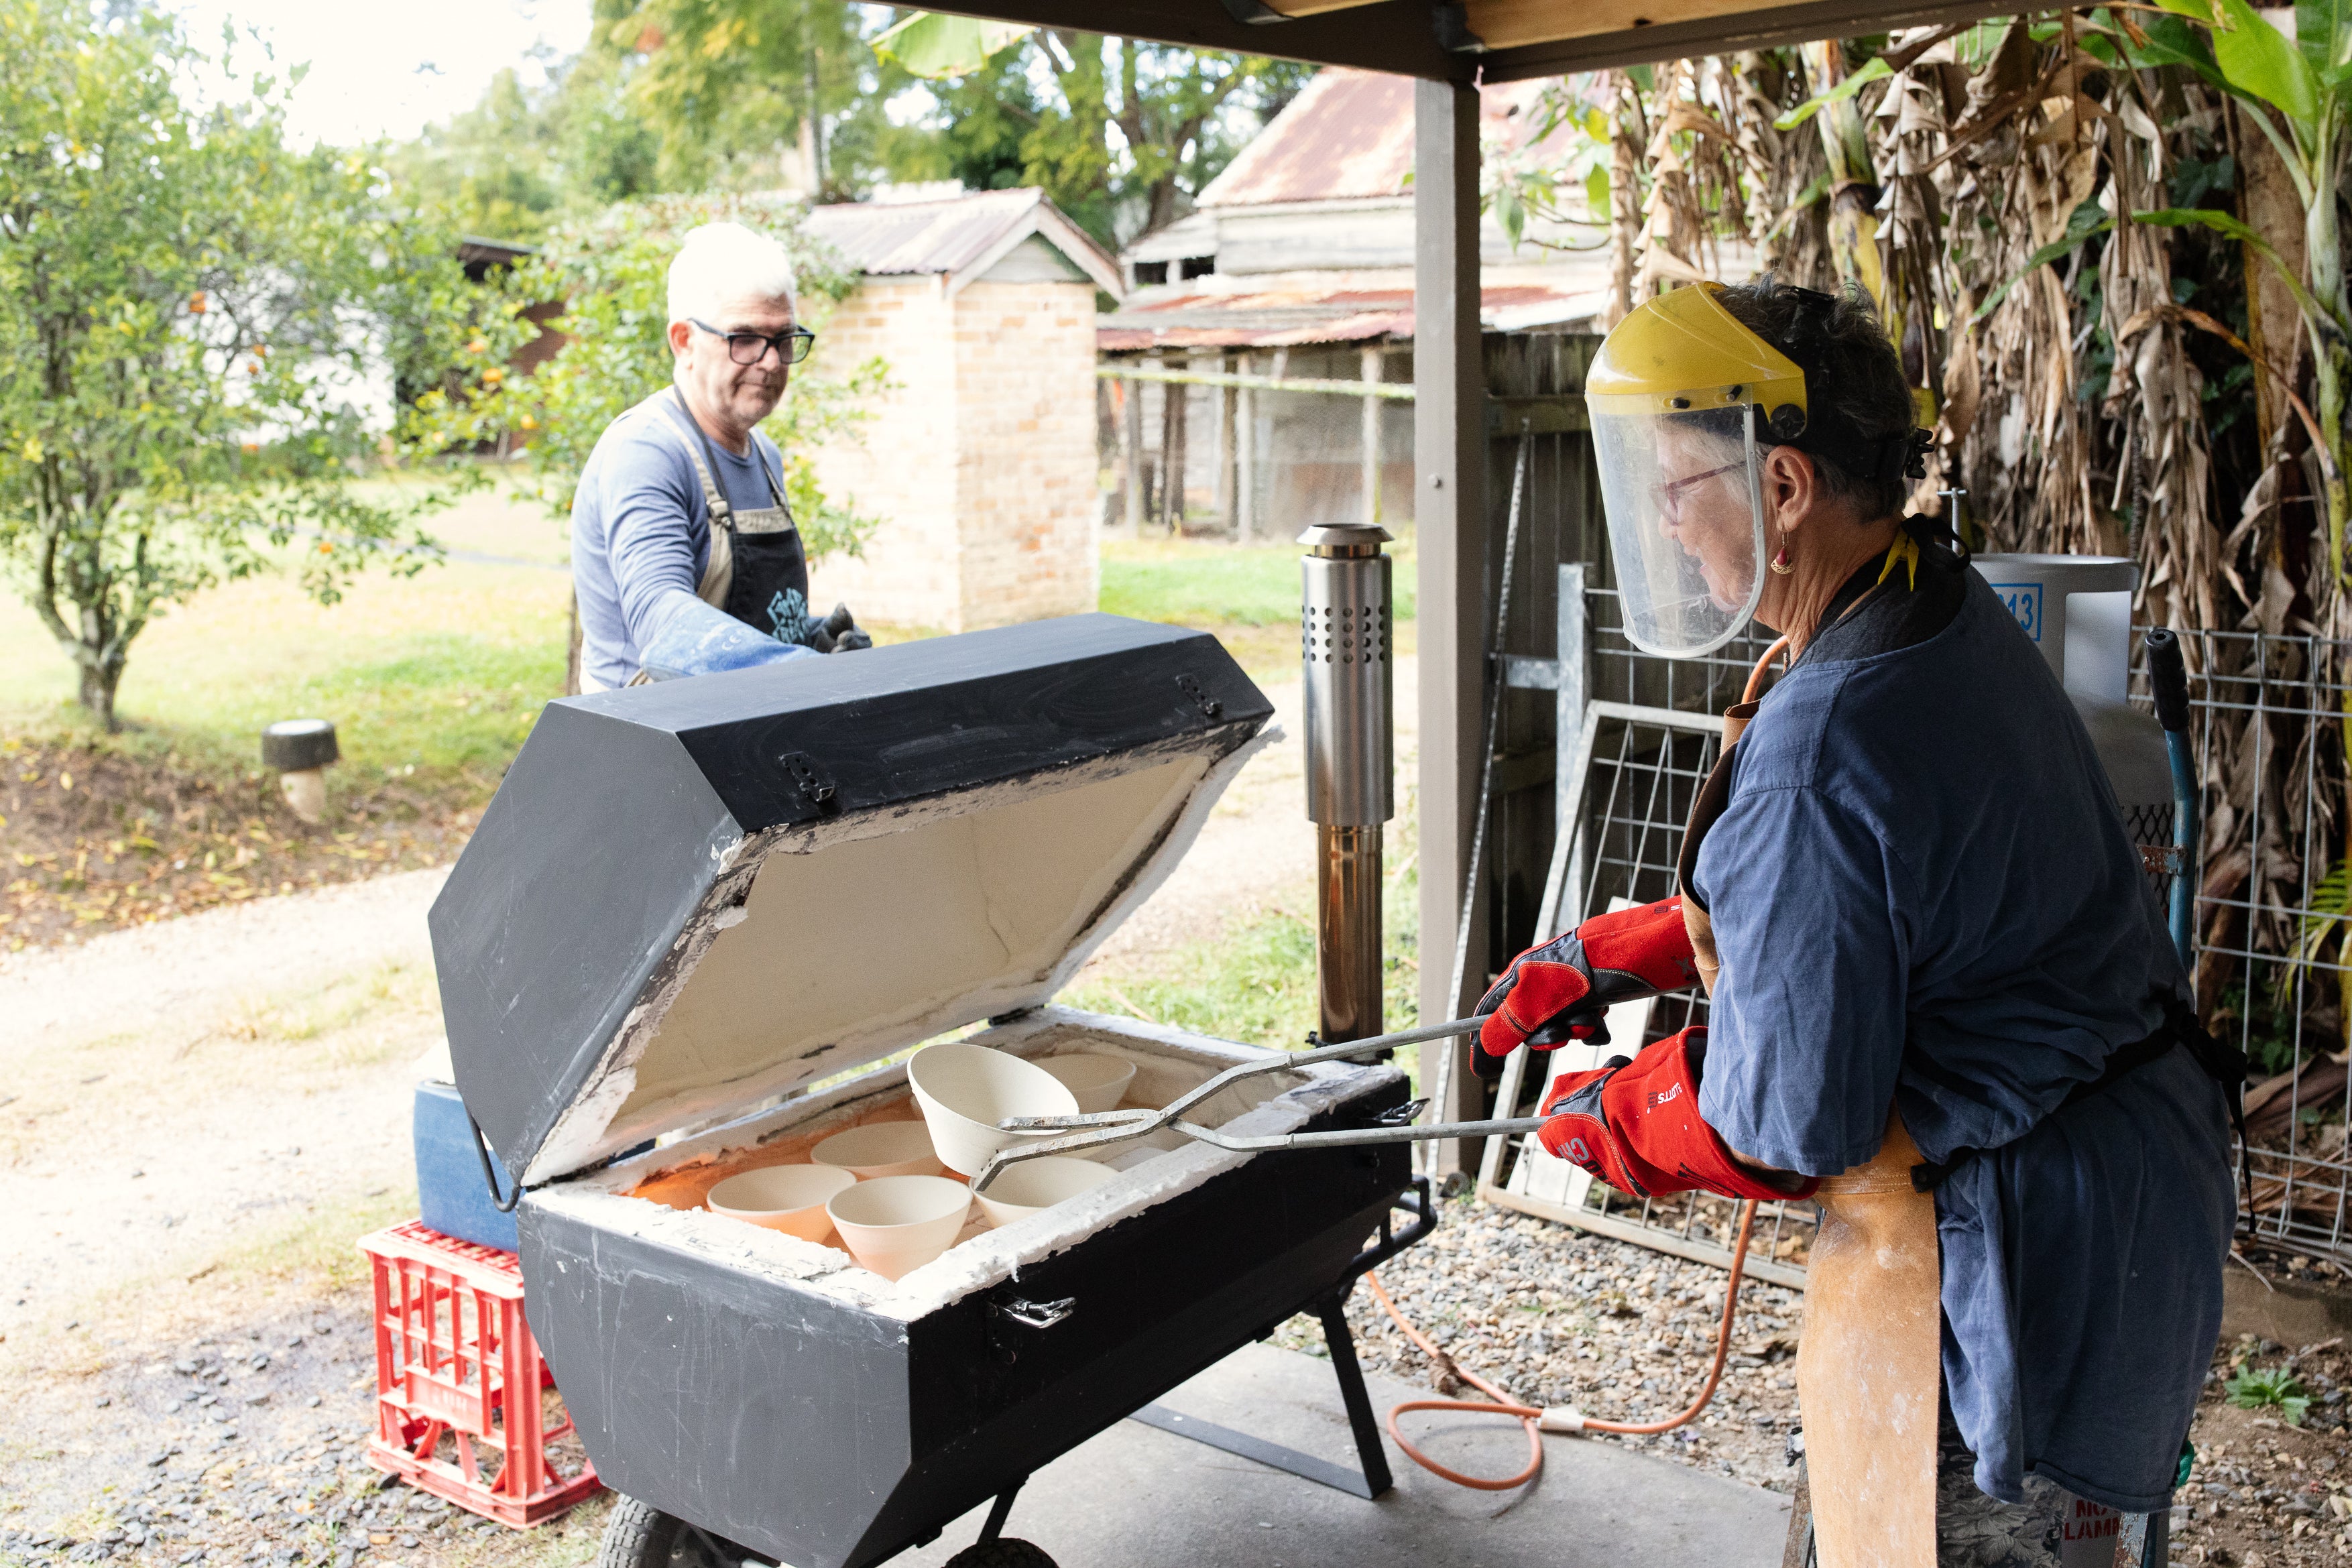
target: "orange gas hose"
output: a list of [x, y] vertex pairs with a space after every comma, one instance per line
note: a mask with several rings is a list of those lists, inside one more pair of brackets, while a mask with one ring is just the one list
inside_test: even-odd
[[[1546, 1411], [1510, 1402], [1501, 1390], [1466, 1369], [1455, 1366], [1462, 1378], [1490, 1396], [1491, 1401], [1418, 1400], [1402, 1402], [1391, 1408], [1386, 1430], [1402, 1452], [1425, 1469], [1457, 1485], [1483, 1490], [1507, 1490], [1531, 1482], [1540, 1472], [1543, 1462], [1539, 1424]], [[1399, 1427], [1399, 1416], [1416, 1411], [1454, 1411], [1507, 1415], [1521, 1420], [1528, 1439], [1531, 1458], [1524, 1469], [1507, 1479], [1485, 1479], [1464, 1475], [1429, 1458], [1405, 1438]], [[1581, 1418], [1581, 1428], [1623, 1435], [1653, 1435], [1671, 1430], [1694, 1421], [1712, 1400], [1727, 1362], [1741, 1281], [1758, 1203], [1751, 1199], [1742, 1204], [1713, 1364], [1705, 1385], [1688, 1408], [1666, 1420], [1643, 1425]], [[1372, 1296], [1400, 1329], [1435, 1365], [1453, 1363], [1400, 1312], [1373, 1273], [1363, 1276]]]

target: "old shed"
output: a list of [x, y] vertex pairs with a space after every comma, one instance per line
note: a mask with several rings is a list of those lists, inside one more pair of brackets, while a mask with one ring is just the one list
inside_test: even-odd
[[818, 571], [821, 596], [846, 600], [863, 619], [952, 631], [1094, 610], [1097, 601], [1097, 451], [1094, 421], [1097, 297], [1122, 293], [1117, 263], [1034, 187], [906, 204], [858, 203], [815, 208], [809, 223], [863, 277], [824, 325], [820, 353], [835, 377], [877, 356], [887, 363], [890, 382], [859, 444], [837, 444], [817, 458], [827, 488], [883, 520], [862, 559], [830, 558]]

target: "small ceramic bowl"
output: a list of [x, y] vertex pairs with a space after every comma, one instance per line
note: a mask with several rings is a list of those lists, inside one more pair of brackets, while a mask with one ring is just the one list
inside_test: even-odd
[[941, 1255], [955, 1240], [968, 1217], [972, 1195], [963, 1184], [943, 1176], [908, 1175], [857, 1182], [835, 1195], [826, 1208], [846, 1248], [862, 1267], [892, 1281]]
[[1078, 1103], [1070, 1090], [1039, 1066], [1008, 1053], [959, 1042], [944, 1042], [923, 1049], [908, 1061], [908, 1078], [937, 1154], [948, 1170], [968, 1176], [977, 1173], [996, 1151], [1028, 1139], [1068, 1135], [1057, 1133], [1024, 1134], [1002, 1132], [996, 1124], [1011, 1116], [1076, 1114]]
[[1084, 1158], [1048, 1155], [1003, 1167], [986, 1190], [973, 1195], [993, 1228], [1012, 1224], [1108, 1181], [1118, 1174], [1111, 1166]]
[[839, 1133], [818, 1143], [811, 1153], [814, 1165], [846, 1169], [862, 1180], [900, 1176], [938, 1176], [942, 1168], [925, 1124], [918, 1120], [873, 1123]]
[[705, 1205], [715, 1213], [822, 1243], [834, 1228], [825, 1206], [833, 1197], [856, 1184], [857, 1178], [846, 1170], [793, 1163], [760, 1168], [725, 1178], [709, 1189]]
[[1038, 1059], [1034, 1063], [1071, 1090], [1082, 1113], [1095, 1113], [1117, 1109], [1136, 1075], [1138, 1064], [1123, 1058], [1099, 1053], [1074, 1053]]

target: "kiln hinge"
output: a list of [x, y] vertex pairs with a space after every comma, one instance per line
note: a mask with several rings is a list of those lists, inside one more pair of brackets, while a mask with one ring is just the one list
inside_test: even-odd
[[835, 781], [821, 771], [812, 758], [803, 752], [790, 752], [781, 755], [779, 761], [799, 792], [810, 805], [822, 810], [834, 800], [836, 791]]
[[1176, 676], [1176, 683], [1183, 695], [1208, 719], [1216, 720], [1222, 716], [1223, 703], [1210, 695], [1201, 681], [1192, 674], [1186, 673]]

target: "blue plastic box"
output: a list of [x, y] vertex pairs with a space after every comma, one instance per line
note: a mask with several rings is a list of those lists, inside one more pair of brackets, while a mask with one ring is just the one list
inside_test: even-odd
[[[467, 1113], [455, 1085], [426, 1082], [418, 1085], [415, 1101], [414, 1141], [422, 1222], [428, 1228], [457, 1239], [511, 1252], [519, 1249], [516, 1217], [498, 1210], [488, 1193]], [[501, 1197], [512, 1196], [504, 1173], [494, 1162], [492, 1168], [500, 1180]]]

